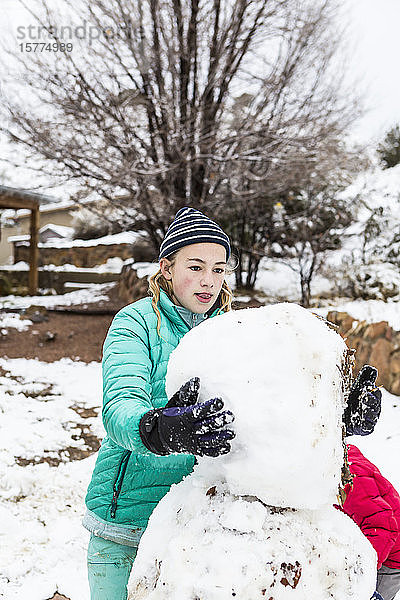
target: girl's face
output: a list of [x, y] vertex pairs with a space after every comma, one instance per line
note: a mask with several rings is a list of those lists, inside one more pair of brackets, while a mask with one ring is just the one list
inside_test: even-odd
[[172, 282], [174, 303], [184, 307], [195, 313], [205, 313], [215, 302], [224, 282], [226, 263], [226, 251], [222, 245], [214, 243], [195, 243], [179, 249], [173, 265], [167, 258], [160, 259], [160, 269], [165, 279]]

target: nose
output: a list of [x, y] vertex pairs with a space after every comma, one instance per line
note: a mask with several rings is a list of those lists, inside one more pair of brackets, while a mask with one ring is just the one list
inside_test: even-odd
[[213, 278], [213, 276], [211, 272], [203, 272], [202, 277], [200, 283], [202, 286], [206, 286], [210, 288], [212, 288], [214, 283]]

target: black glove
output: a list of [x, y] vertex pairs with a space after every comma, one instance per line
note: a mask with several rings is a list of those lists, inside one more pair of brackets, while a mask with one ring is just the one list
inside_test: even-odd
[[346, 435], [367, 435], [372, 433], [379, 418], [381, 410], [381, 401], [382, 393], [376, 386], [376, 381], [378, 373], [376, 368], [365, 365], [359, 373], [350, 390], [347, 407], [344, 412], [343, 419], [346, 430]]
[[183, 407], [195, 404], [197, 402], [200, 385], [200, 380], [197, 376], [187, 381], [170, 399], [164, 408], [177, 407]]
[[218, 397], [201, 403], [196, 403], [199, 387], [199, 378], [193, 378], [183, 385], [163, 409], [157, 409], [150, 411], [143, 416], [139, 425], [139, 432], [145, 446], [151, 451], [157, 454], [164, 455], [176, 452], [190, 453], [199, 456], [205, 455], [215, 457], [229, 452], [231, 447], [228, 441], [236, 437], [232, 430], [221, 428], [234, 421], [234, 416], [231, 411], [221, 411], [224, 402]]

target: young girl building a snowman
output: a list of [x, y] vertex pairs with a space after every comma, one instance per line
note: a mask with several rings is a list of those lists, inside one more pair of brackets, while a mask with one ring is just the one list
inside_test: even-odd
[[[91, 600], [127, 600], [127, 585], [141, 535], [154, 508], [174, 483], [178, 483], [193, 470], [196, 455], [217, 457], [230, 451], [230, 442], [235, 433], [227, 427], [234, 419], [232, 412], [223, 410], [223, 400], [214, 397], [202, 403], [197, 402], [200, 383], [196, 377], [189, 380], [168, 400], [165, 391], [165, 378], [169, 355], [185, 333], [203, 321], [231, 309], [232, 293], [225, 279], [227, 265], [231, 251], [229, 238], [219, 226], [200, 211], [186, 207], [177, 212], [160, 247], [158, 272], [150, 278], [150, 296], [124, 307], [114, 318], [105, 341], [103, 351], [103, 421], [107, 434], [100, 449], [86, 498], [87, 511], [82, 524], [91, 532], [88, 550], [88, 571]], [[371, 432], [379, 415], [379, 399], [361, 386], [356, 392], [357, 399], [346, 419], [346, 425], [351, 433], [367, 434]]]

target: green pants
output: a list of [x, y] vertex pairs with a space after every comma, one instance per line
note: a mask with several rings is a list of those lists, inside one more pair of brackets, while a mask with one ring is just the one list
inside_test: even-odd
[[97, 536], [91, 535], [88, 548], [88, 572], [91, 600], [127, 600], [127, 585], [132, 567], [137, 551], [137, 547], [132, 547], [109, 541]]

